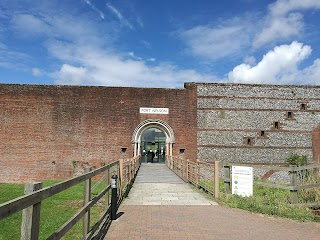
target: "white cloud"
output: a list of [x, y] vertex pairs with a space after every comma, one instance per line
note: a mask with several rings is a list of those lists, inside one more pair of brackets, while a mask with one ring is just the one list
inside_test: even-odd
[[299, 70], [299, 63], [308, 58], [312, 51], [311, 47], [298, 42], [293, 42], [289, 45], [283, 45], [275, 47], [272, 51], [269, 51], [257, 65], [253, 66], [246, 64], [242, 64], [235, 67], [228, 75], [231, 82], [245, 83], [286, 84], [299, 84], [303, 83], [308, 84], [320, 84], [320, 65], [319, 60], [316, 60], [313, 65], [305, 69]]
[[121, 14], [121, 12], [112, 5], [109, 3], [106, 4], [106, 5], [109, 9], [109, 11], [110, 9], [112, 13], [113, 12], [122, 24], [130, 28], [130, 29], [134, 29], [134, 28], [130, 22]]
[[89, 77], [87, 74], [87, 69], [83, 67], [78, 67], [72, 66], [68, 64], [63, 64], [59, 72], [57, 73], [56, 73], [58, 80], [57, 78], [56, 83], [60, 84], [64, 84], [64, 82], [68, 81], [68, 84], [76, 85], [80, 85], [85, 81], [90, 81]]
[[100, 49], [91, 48], [73, 45], [74, 46], [69, 45], [66, 50], [66, 46], [62, 49], [58, 47], [50, 49], [61, 52], [54, 53], [55, 57], [60, 57], [62, 61], [72, 59], [73, 65], [69, 64], [63, 64], [59, 71], [57, 71], [54, 75], [57, 84], [97, 85], [120, 86], [153, 87], [167, 87], [171, 88], [182, 87], [184, 82], [200, 82], [217, 81], [218, 79], [213, 76], [206, 75], [197, 73], [195, 70], [183, 69], [179, 69], [173, 65], [162, 63], [155, 66], [148, 66], [145, 62], [121, 58], [119, 56], [110, 54]]
[[235, 22], [237, 21], [231, 21], [231, 22], [221, 26], [197, 26], [188, 30], [183, 31], [179, 34], [183, 38], [187, 45], [187, 51], [193, 55], [198, 56], [209, 59], [214, 60], [221, 58], [229, 57], [242, 51], [242, 49], [248, 45], [249, 41], [249, 36], [248, 31], [250, 31], [246, 24], [240, 23]]
[[44, 74], [42, 70], [38, 68], [32, 68], [32, 75], [38, 77], [42, 76]]
[[87, 0], [84, 0], [86, 4], [96, 12], [98, 13], [101, 19], [104, 19], [105, 17], [102, 11], [101, 11], [92, 4], [91, 1]]
[[263, 29], [256, 37], [253, 42], [253, 47], [257, 48], [267, 43], [277, 40], [282, 39], [286, 39], [292, 36], [296, 36], [297, 35], [302, 31], [304, 24], [302, 20], [302, 15], [297, 13], [292, 13], [287, 16], [283, 17], [271, 17], [266, 21], [266, 25]]
[[244, 59], [244, 63], [249, 65], [253, 65], [256, 64], [256, 58], [253, 56], [246, 56]]
[[49, 33], [50, 25], [36, 16], [29, 14], [16, 14], [12, 19], [13, 28], [19, 32], [20, 33], [27, 36], [34, 36], [45, 35]]
[[301, 12], [304, 10], [313, 9], [320, 9], [320, 0], [278, 0], [273, 4], [269, 5], [268, 14], [266, 17], [261, 31], [258, 32], [255, 37], [252, 45], [256, 48], [260, 47], [265, 44], [278, 40], [289, 39], [290, 37], [297, 36], [302, 33], [304, 29], [304, 25], [303, 16]]

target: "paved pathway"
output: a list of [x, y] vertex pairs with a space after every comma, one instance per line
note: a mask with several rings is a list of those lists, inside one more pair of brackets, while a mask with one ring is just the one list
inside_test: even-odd
[[128, 196], [121, 205], [218, 205], [213, 201], [211, 201], [201, 194], [193, 189], [190, 185], [186, 183], [170, 170], [166, 166], [165, 164], [158, 164], [146, 163], [142, 164], [132, 188]]
[[[104, 240], [133, 240], [137, 239], [152, 240], [168, 239], [173, 240], [187, 240], [191, 239], [208, 240], [246, 239], [253, 240], [300, 240], [304, 239], [313, 240], [320, 240], [320, 223], [301, 223], [291, 220], [264, 216], [247, 212], [243, 210], [220, 206], [209, 200], [204, 200], [199, 198], [199, 204], [195, 205], [188, 194], [183, 198], [182, 188], [186, 187], [187, 191], [192, 190], [188, 185], [188, 187], [169, 170], [163, 165], [142, 165], [138, 175], [129, 196], [120, 207], [118, 220], [113, 221], [107, 234]], [[177, 194], [167, 192], [169, 186], [175, 186]], [[193, 192], [197, 197], [199, 192]], [[184, 202], [185, 198], [190, 200]]]

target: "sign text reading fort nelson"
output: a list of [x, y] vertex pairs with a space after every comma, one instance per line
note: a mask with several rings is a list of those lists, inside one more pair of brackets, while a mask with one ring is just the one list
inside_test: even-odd
[[152, 108], [140, 107], [140, 114], [169, 114], [169, 108]]

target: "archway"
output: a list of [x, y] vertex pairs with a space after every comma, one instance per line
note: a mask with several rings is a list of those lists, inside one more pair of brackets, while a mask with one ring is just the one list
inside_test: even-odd
[[143, 134], [146, 130], [154, 128], [159, 130], [164, 134], [165, 138], [166, 149], [165, 154], [171, 156], [172, 156], [172, 149], [173, 145], [175, 142], [175, 138], [174, 133], [171, 127], [165, 122], [161, 120], [157, 119], [149, 119], [140, 123], [135, 129], [132, 137], [132, 141], [134, 152], [134, 156], [140, 155], [141, 153], [141, 142]]

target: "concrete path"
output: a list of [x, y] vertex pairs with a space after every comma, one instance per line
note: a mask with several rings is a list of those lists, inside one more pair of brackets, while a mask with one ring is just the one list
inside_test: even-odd
[[143, 163], [140, 168], [134, 184], [128, 196], [121, 205], [217, 205], [215, 202], [210, 200], [203, 195], [193, 189], [190, 185], [186, 183], [182, 180], [175, 174], [163, 164]]
[[270, 217], [252, 213], [242, 210], [217, 205], [216, 203], [207, 199], [187, 185], [167, 168], [165, 165], [147, 164], [143, 164], [128, 197], [120, 207], [118, 211], [119, 216], [117, 220], [113, 221], [104, 240], [138, 240], [160, 240], [164, 239], [177, 240], [189, 240], [193, 239], [206, 240], [227, 240], [231, 239], [240, 240], [244, 239], [251, 240], [300, 240], [304, 239], [313, 240], [320, 240], [320, 223], [302, 223], [286, 219]]

